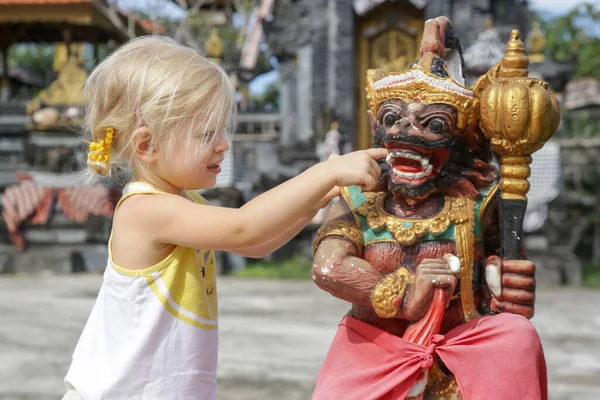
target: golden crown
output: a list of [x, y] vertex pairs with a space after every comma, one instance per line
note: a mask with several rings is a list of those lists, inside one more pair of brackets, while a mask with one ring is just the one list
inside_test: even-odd
[[[454, 107], [458, 112], [458, 127], [462, 129], [475, 121], [478, 109], [478, 102], [472, 90], [460, 84], [452, 78], [443, 78], [433, 75], [423, 67], [420, 61], [417, 65], [405, 72], [395, 72], [387, 73], [379, 69], [367, 71], [367, 84], [366, 89], [369, 106], [374, 115], [377, 116], [380, 104], [390, 99], [398, 99], [408, 103], [419, 102], [426, 104], [444, 104]], [[430, 59], [430, 57], [422, 57]]]

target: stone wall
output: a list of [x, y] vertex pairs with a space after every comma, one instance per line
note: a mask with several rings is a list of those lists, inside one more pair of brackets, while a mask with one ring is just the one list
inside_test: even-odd
[[519, 29], [524, 39], [527, 35], [529, 27], [527, 2], [519, 0], [428, 0], [426, 10], [426, 19], [433, 18], [440, 16], [447, 16], [451, 21], [464, 49], [471, 45], [476, 39], [480, 32], [485, 30], [486, 20], [491, 19], [503, 41], [508, 40], [511, 29]]

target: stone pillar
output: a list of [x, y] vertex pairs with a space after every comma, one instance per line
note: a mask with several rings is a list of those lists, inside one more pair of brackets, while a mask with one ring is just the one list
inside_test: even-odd
[[352, 146], [355, 142], [355, 133], [357, 98], [356, 81], [357, 83], [355, 37], [355, 16], [352, 4], [352, 0], [335, 0], [335, 13], [338, 19], [335, 37], [336, 38], [335, 53], [331, 56], [335, 65], [335, 74], [336, 78], [335, 85], [335, 103], [333, 108], [339, 125], [339, 130], [343, 138], [343, 143]]
[[323, 125], [323, 117], [326, 111], [329, 107], [330, 67], [332, 59], [332, 55], [329, 38], [330, 23], [331, 24], [336, 22], [329, 19], [329, 0], [310, 0], [310, 14], [311, 12], [310, 27], [311, 31], [310, 40], [313, 49], [312, 98], [312, 118], [311, 122], [313, 131], [313, 135], [309, 139], [317, 138], [322, 141], [328, 127]]
[[313, 122], [313, 98], [312, 93], [313, 85], [313, 48], [312, 44], [306, 44], [299, 48], [298, 53], [297, 92], [297, 130], [296, 141], [302, 142], [309, 140], [314, 137]]
[[289, 61], [281, 64], [279, 68], [280, 74], [280, 107], [281, 123], [280, 144], [284, 146], [289, 146], [293, 144], [298, 131], [297, 120], [297, 70], [294, 62]]
[[8, 104], [10, 100], [11, 96], [11, 92], [9, 72], [8, 67], [8, 55], [9, 49], [6, 45], [0, 48], [2, 63], [3, 75], [0, 79], [0, 104]]
[[328, 107], [333, 108], [335, 107], [337, 98], [336, 93], [337, 72], [336, 70], [337, 64], [338, 44], [339, 22], [339, 17], [337, 13], [336, 0], [328, 0], [327, 7], [327, 19], [328, 23], [327, 40], [329, 51], [327, 69], [327, 103]]

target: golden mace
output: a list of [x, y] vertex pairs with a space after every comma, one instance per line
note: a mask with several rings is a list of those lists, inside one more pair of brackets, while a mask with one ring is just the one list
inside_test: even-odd
[[501, 193], [500, 214], [502, 259], [522, 259], [522, 226], [527, 203], [526, 195], [530, 186], [527, 180], [530, 174], [531, 155], [542, 147], [558, 128], [560, 117], [557, 99], [548, 89], [548, 83], [532, 78], [528, 78], [528, 58], [518, 30], [513, 30], [506, 47], [503, 59], [475, 84], [475, 93], [480, 102], [480, 127], [494, 150], [500, 157], [500, 189]]

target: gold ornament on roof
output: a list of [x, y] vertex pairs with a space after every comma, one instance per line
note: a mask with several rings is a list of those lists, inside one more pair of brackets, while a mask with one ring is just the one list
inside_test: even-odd
[[529, 59], [531, 63], [541, 63], [545, 61], [545, 57], [544, 52], [545, 48], [546, 40], [541, 30], [540, 23], [536, 21], [532, 25], [532, 31], [529, 36], [528, 41], [529, 55]]
[[217, 28], [212, 28], [210, 35], [208, 39], [205, 44], [204, 49], [207, 57], [218, 63], [221, 62], [223, 54], [223, 44], [221, 38], [219, 37], [219, 33]]
[[490, 18], [486, 18], [485, 22], [484, 20], [484, 25], [487, 30], [492, 29], [493, 27], [493, 20]]

